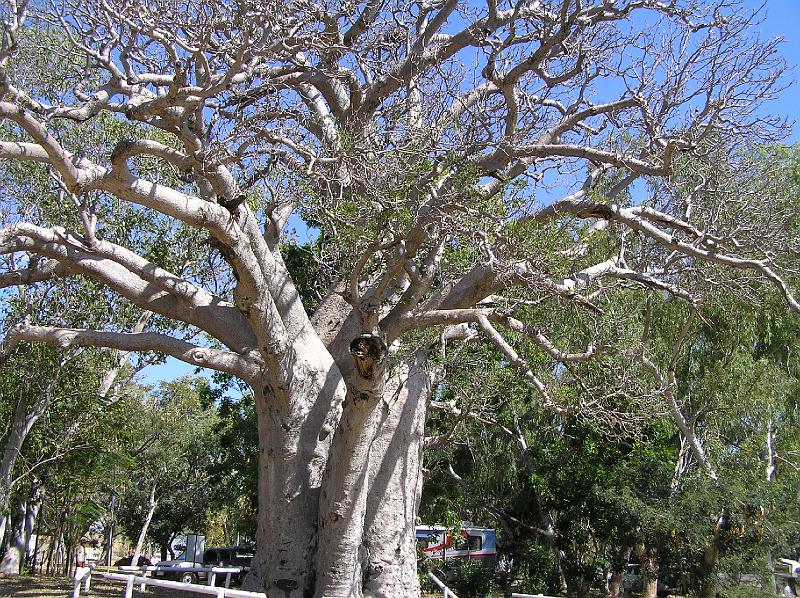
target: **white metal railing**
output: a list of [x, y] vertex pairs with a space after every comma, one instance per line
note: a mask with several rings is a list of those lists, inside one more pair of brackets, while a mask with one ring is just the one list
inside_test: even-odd
[[174, 581], [155, 579], [151, 577], [138, 576], [132, 573], [106, 573], [102, 576], [112, 581], [125, 582], [124, 598], [132, 598], [134, 584], [140, 584], [143, 592], [147, 585], [181, 591], [191, 592], [214, 596], [218, 598], [266, 598], [266, 594], [262, 593], [205, 585], [193, 584]]
[[458, 598], [456, 594], [449, 589], [440, 579], [431, 572], [427, 573], [428, 578], [432, 580], [437, 587], [443, 591], [444, 598]]
[[557, 598], [559, 597], [554, 597], [541, 594], [537, 594], [533, 595], [529, 594], [513, 593], [511, 595], [512, 598]]
[[216, 567], [192, 567], [151, 565], [149, 566], [119, 566], [119, 570], [132, 573], [136, 572], [167, 573], [180, 575], [186, 573], [208, 573], [208, 579], [207, 584], [211, 586], [215, 585], [217, 573], [225, 575], [225, 588], [230, 587], [231, 575], [243, 572], [243, 567], [226, 567], [222, 566]]

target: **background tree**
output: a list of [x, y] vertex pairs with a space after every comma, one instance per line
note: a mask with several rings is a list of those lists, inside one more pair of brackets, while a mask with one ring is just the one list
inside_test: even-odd
[[202, 530], [209, 513], [218, 507], [218, 492], [208, 474], [218, 465], [220, 458], [216, 429], [218, 418], [215, 406], [203, 400], [210, 393], [206, 379], [185, 377], [162, 385], [157, 391], [145, 397], [146, 404], [132, 407], [136, 431], [127, 450], [128, 460], [120, 469], [130, 475], [130, 482], [120, 496], [119, 519], [134, 544], [134, 553], [138, 558], [146, 536], [156, 539], [164, 559], [174, 537], [180, 532]]

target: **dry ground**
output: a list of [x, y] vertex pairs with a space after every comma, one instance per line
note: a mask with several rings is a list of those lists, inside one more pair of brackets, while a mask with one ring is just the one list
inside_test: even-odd
[[[0, 577], [0, 598], [72, 598], [73, 581], [64, 577], [42, 576]], [[124, 584], [110, 583], [93, 575], [90, 598], [122, 598], [124, 593]], [[135, 586], [134, 598], [189, 598], [202, 595], [170, 591], [165, 589], [149, 587], [145, 593], [138, 590], [139, 586]]]
[[[22, 576], [20, 577], [0, 577], [0, 598], [72, 598], [73, 580], [58, 576]], [[95, 576], [92, 578], [90, 598], [122, 598], [124, 594], [124, 585], [119, 583], [111, 583]], [[183, 592], [170, 591], [166, 589], [150, 587], [144, 592], [139, 591], [138, 584], [133, 594], [133, 598], [187, 598], [198, 597], [202, 595]], [[423, 594], [423, 598], [440, 598], [442, 594]]]
[[[19, 577], [0, 577], [0, 598], [72, 598], [73, 581], [64, 577], [46, 576], [23, 576]], [[95, 576], [92, 580], [90, 598], [123, 598], [124, 585], [117, 583], [110, 583]], [[133, 594], [134, 598], [189, 598], [202, 596], [199, 594], [172, 591], [161, 588], [150, 587], [144, 592], [139, 591], [139, 586], [134, 586], [135, 590]], [[440, 598], [440, 594], [435, 595], [424, 595], [430, 598]]]

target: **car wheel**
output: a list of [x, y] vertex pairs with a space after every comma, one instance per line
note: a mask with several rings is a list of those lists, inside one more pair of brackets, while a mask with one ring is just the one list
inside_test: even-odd
[[179, 578], [180, 582], [185, 583], [196, 584], [198, 579], [196, 574], [191, 572], [187, 572], [182, 574]]

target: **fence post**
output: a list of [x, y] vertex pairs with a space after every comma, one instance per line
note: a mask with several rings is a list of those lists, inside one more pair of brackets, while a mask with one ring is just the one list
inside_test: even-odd
[[125, 589], [124, 598], [132, 598], [133, 587], [134, 583], [134, 575], [130, 575], [127, 580]]
[[449, 589], [442, 581], [431, 572], [428, 572], [427, 575], [429, 579], [431, 579], [438, 588], [443, 591], [444, 598], [458, 598], [456, 594]]

